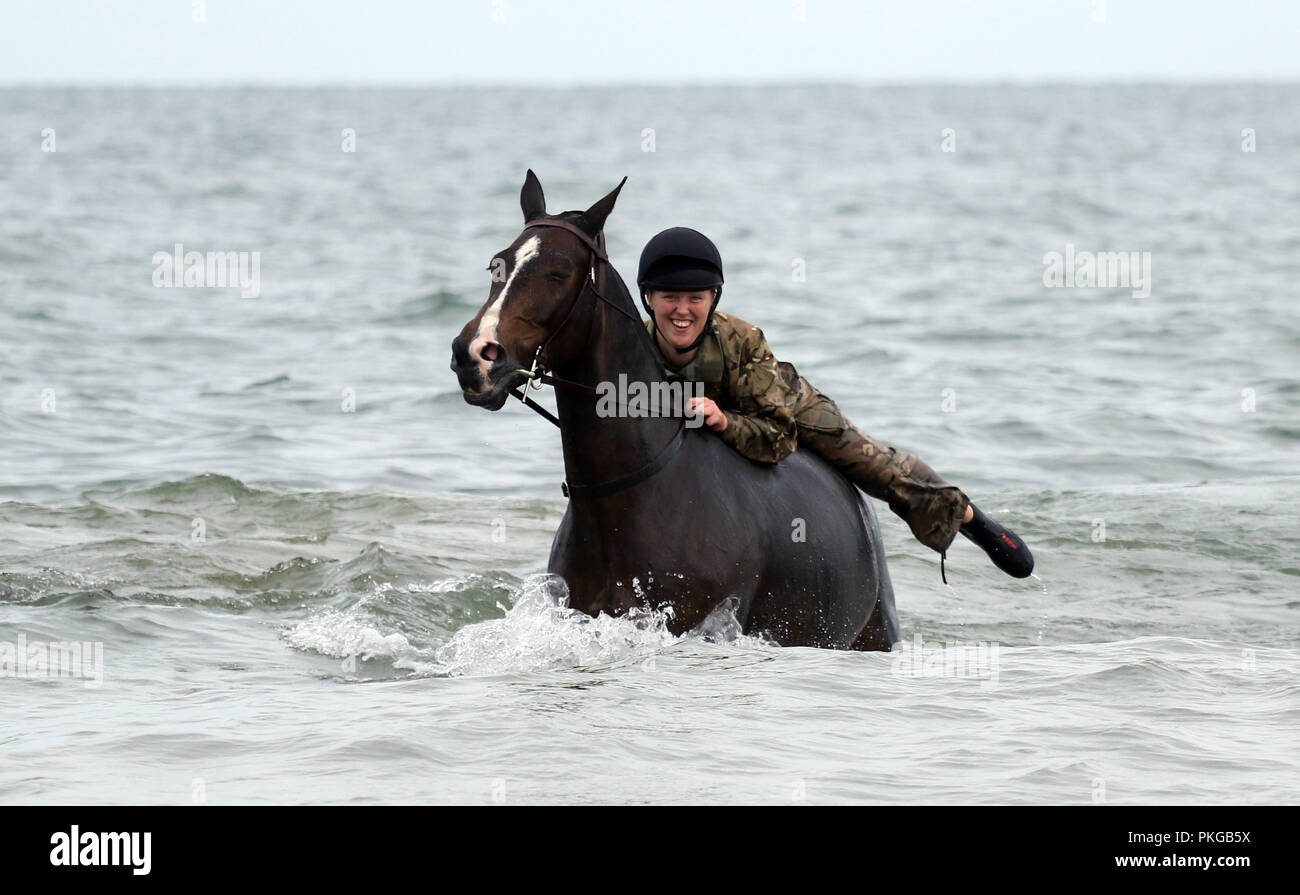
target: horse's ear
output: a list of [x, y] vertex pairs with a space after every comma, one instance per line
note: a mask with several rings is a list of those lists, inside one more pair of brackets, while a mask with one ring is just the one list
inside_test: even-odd
[[546, 214], [544, 194], [540, 182], [532, 170], [528, 169], [525, 182], [521, 192], [521, 206], [525, 223], [542, 217]]
[[593, 238], [600, 233], [608, 216], [612, 211], [620, 190], [627, 180], [626, 175], [621, 182], [608, 194], [599, 200], [583, 213], [577, 223]]

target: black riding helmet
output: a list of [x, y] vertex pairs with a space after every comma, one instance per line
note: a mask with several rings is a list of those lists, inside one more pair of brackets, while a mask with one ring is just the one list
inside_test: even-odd
[[697, 348], [704, 338], [719, 300], [724, 279], [720, 254], [714, 243], [703, 234], [691, 228], [675, 227], [660, 232], [647, 243], [641, 254], [637, 280], [643, 306], [654, 321], [654, 315], [645, 295], [649, 289], [695, 291], [710, 289], [717, 290], [700, 336], [686, 348], [673, 348], [678, 354], [685, 354]]

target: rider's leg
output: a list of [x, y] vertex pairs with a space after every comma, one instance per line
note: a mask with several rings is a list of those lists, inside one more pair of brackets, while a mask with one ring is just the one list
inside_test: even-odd
[[812, 449], [833, 464], [868, 495], [887, 502], [893, 512], [905, 521], [919, 541], [939, 553], [944, 553], [960, 530], [971, 501], [958, 487], [949, 484], [920, 458], [885, 445], [859, 430], [845, 419], [843, 429], [838, 433], [800, 427], [798, 437], [800, 446]]
[[799, 376], [797, 383], [802, 398], [797, 416], [799, 444], [822, 455], [869, 495], [886, 501], [894, 512], [906, 521], [917, 539], [943, 555], [958, 531], [981, 547], [1001, 570], [1014, 577], [1026, 577], [1032, 572], [1034, 563], [1031, 552], [1019, 537], [981, 512], [960, 489], [950, 485], [920, 458], [881, 444], [852, 425], [834, 402]]

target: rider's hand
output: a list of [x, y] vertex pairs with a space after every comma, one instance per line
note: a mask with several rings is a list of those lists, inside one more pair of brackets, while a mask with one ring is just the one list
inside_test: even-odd
[[689, 406], [698, 413], [705, 416], [705, 424], [716, 431], [721, 432], [725, 431], [728, 426], [727, 417], [714, 401], [706, 397], [698, 397], [690, 399]]

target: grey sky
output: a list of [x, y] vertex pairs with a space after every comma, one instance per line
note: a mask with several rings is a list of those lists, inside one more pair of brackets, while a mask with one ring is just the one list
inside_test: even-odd
[[[1300, 2], [1292, 0], [900, 0], [855, 3], [838, 0], [479, 0], [367, 0], [202, 0], [205, 22], [193, 21], [197, 0], [5, 0], [0, 20], [0, 84], [442, 83], [639, 83], [822, 80], [846, 81], [1093, 80], [1300, 80]], [[1105, 21], [1093, 21], [1099, 5]]]

